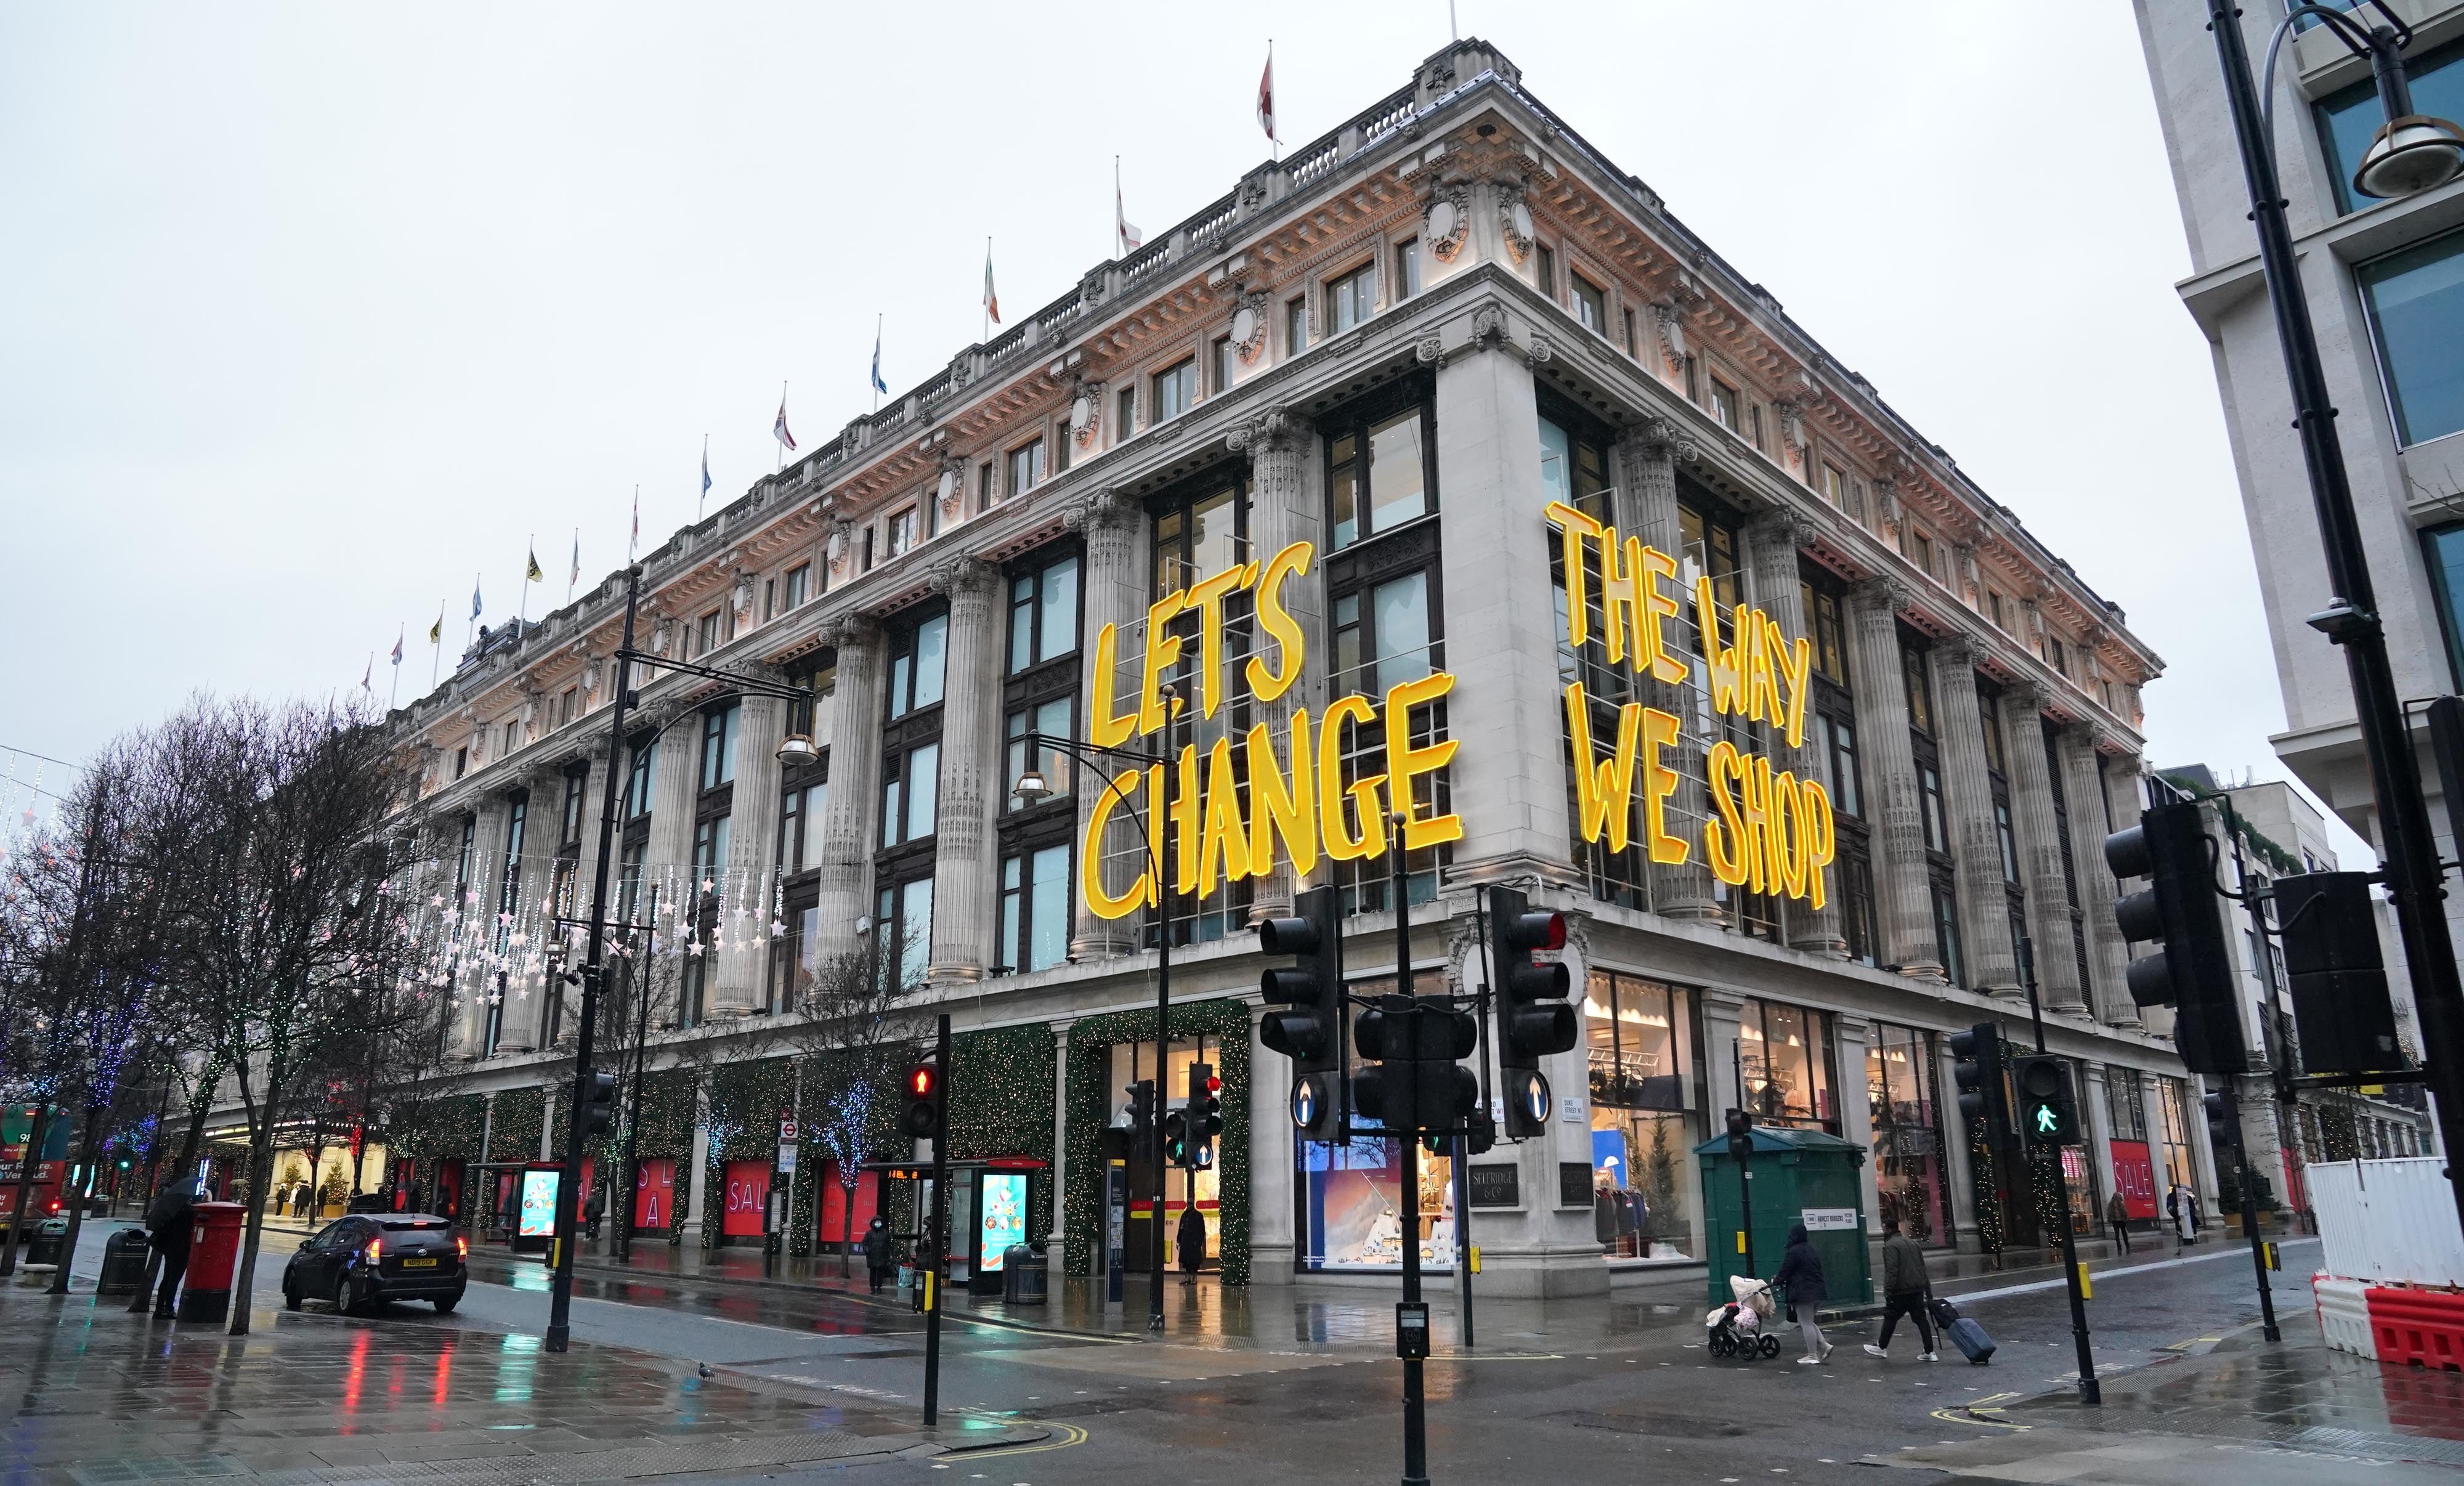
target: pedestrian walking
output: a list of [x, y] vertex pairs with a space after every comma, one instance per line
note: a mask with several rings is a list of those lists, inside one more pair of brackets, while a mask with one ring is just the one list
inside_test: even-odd
[[1912, 1317], [1921, 1343], [1920, 1361], [1929, 1363], [1938, 1360], [1927, 1305], [1931, 1299], [1930, 1277], [1921, 1248], [1915, 1240], [1903, 1234], [1895, 1220], [1884, 1224], [1885, 1239], [1882, 1248], [1884, 1287], [1886, 1310], [1877, 1341], [1862, 1347], [1869, 1356], [1885, 1358], [1897, 1320], [1903, 1315]]
[[194, 1223], [194, 1199], [192, 1183], [183, 1178], [166, 1186], [148, 1209], [144, 1221], [148, 1241], [162, 1258], [154, 1313], [155, 1319], [171, 1319], [175, 1316], [174, 1303], [188, 1259]]
[[1203, 1218], [1195, 1206], [1184, 1208], [1177, 1227], [1175, 1240], [1184, 1284], [1193, 1284], [1204, 1258], [1206, 1250], [1206, 1231]]
[[2196, 1239], [2196, 1222], [2191, 1208], [2192, 1199], [2187, 1188], [2176, 1183], [2168, 1187], [2166, 1204], [2168, 1226], [2173, 1229], [2177, 1241], [2177, 1253]]
[[2129, 1215], [2125, 1200], [2117, 1192], [2110, 1197], [2106, 1210], [2106, 1219], [2123, 1254], [2128, 1255], [2132, 1251], [2128, 1228]]
[[870, 1293], [879, 1295], [896, 1264], [892, 1238], [884, 1219], [876, 1215], [869, 1224], [862, 1245], [869, 1274]]
[[586, 1237], [595, 1243], [599, 1237], [602, 1218], [605, 1205], [605, 1192], [595, 1187], [585, 1200], [583, 1210]]
[[1789, 1228], [1782, 1263], [1771, 1281], [1772, 1289], [1787, 1302], [1792, 1318], [1798, 1321], [1808, 1350], [1798, 1361], [1800, 1364], [1817, 1364], [1825, 1362], [1833, 1346], [1823, 1341], [1816, 1320], [1816, 1310], [1826, 1297], [1822, 1267], [1803, 1222]]

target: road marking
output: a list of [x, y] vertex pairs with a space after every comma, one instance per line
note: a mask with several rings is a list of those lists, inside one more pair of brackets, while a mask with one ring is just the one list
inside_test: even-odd
[[1046, 1425], [1040, 1421], [1026, 1420], [1024, 1422], [1060, 1431], [1065, 1437], [1029, 1445], [980, 1450], [956, 1447], [954, 1453], [962, 1452], [968, 1461], [1018, 1454], [1049, 1452], [1074, 1447], [1085, 1442], [1089, 1436], [1085, 1429], [1066, 1423]]
[[[2249, 1260], [2247, 1252], [2226, 1248], [2215, 1253], [2188, 1256], [2141, 1265], [2127, 1266], [2093, 1273], [2097, 1281], [2145, 1273], [2166, 1271], [2189, 1265], [2226, 1259]], [[2066, 1288], [2067, 1276], [2039, 1281], [1947, 1296], [1955, 1303], [1964, 1304], [1971, 1301], [2002, 1297]], [[2284, 1240], [2279, 1247], [2321, 1242], [2316, 1238]]]
[[1997, 1405], [1997, 1401], [2018, 1398], [2020, 1394], [2003, 1391], [1985, 1395], [1969, 1403], [1931, 1411], [1931, 1416], [1946, 1422], [1981, 1425], [2016, 1431], [2030, 1431], [2032, 1426], [2011, 1423], [2004, 1419], [1984, 1417], [1988, 1414], [2000, 1415], [2004, 1410]]

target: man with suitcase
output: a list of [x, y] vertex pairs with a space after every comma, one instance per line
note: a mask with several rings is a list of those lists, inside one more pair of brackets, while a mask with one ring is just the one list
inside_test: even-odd
[[1863, 1347], [1868, 1356], [1885, 1358], [1894, 1329], [1903, 1314], [1912, 1319], [1921, 1342], [1920, 1362], [1931, 1363], [1939, 1360], [1926, 1307], [1931, 1298], [1930, 1277], [1919, 1244], [1903, 1233], [1897, 1220], [1885, 1220], [1882, 1252], [1886, 1309], [1878, 1341]]

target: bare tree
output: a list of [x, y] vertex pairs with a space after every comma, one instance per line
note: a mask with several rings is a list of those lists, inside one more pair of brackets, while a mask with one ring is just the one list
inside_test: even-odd
[[903, 981], [873, 953], [857, 951], [821, 961], [798, 986], [798, 1014], [778, 1026], [776, 1035], [806, 1055], [803, 1123], [833, 1162], [842, 1192], [842, 1275], [851, 1274], [853, 1196], [883, 1117], [896, 1098], [903, 1073], [924, 1030], [925, 1016], [915, 1004], [923, 987], [920, 981]]

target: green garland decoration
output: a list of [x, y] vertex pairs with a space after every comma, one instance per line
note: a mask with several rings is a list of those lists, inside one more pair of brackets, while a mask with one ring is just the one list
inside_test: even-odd
[[395, 1154], [424, 1159], [428, 1163], [457, 1158], [472, 1162], [480, 1159], [480, 1141], [486, 1119], [486, 1097], [467, 1094], [437, 1100], [407, 1116], [396, 1115], [388, 1130], [388, 1147]]
[[[1101, 1244], [1103, 1217], [1102, 1133], [1108, 1120], [1111, 1049], [1116, 1044], [1152, 1040], [1155, 1025], [1154, 1011], [1142, 1009], [1085, 1018], [1070, 1026], [1066, 1135], [1069, 1189], [1062, 1195], [1066, 1272], [1092, 1275]], [[1253, 1188], [1250, 1156], [1251, 1013], [1249, 1004], [1236, 997], [1172, 1006], [1167, 1025], [1173, 1035], [1213, 1033], [1221, 1044], [1216, 1072], [1222, 1080], [1223, 1128], [1218, 1145], [1220, 1266], [1223, 1284], [1245, 1286], [1250, 1279], [1250, 1230]]]
[[[958, 1161], [1022, 1156], [1053, 1162], [1057, 1042], [1048, 1024], [1031, 1023], [958, 1034], [953, 1040], [950, 1086], [951, 1156]], [[1030, 1243], [1052, 1231], [1051, 1182], [1029, 1184], [1036, 1196], [1027, 1220]], [[898, 1105], [894, 1098], [883, 1101], [886, 1113]]]
[[1987, 1142], [1987, 1122], [1980, 1118], [1970, 1122], [1969, 1141], [1972, 1197], [1981, 1250], [1990, 1254], [1998, 1254], [2005, 1246], [2006, 1234], [1999, 1191], [1995, 1185], [1995, 1156]]
[[[774, 1057], [721, 1065], [712, 1076], [709, 1120], [709, 1169], [707, 1192], [724, 1193], [724, 1163], [731, 1160], [764, 1160], [776, 1157], [779, 1115], [794, 1110], [799, 1060], [791, 1057]], [[702, 1215], [702, 1247], [716, 1249], [723, 1234], [723, 1213]]]
[[485, 1160], [519, 1162], [536, 1160], [545, 1116], [546, 1090], [540, 1085], [502, 1091], [496, 1095]]

